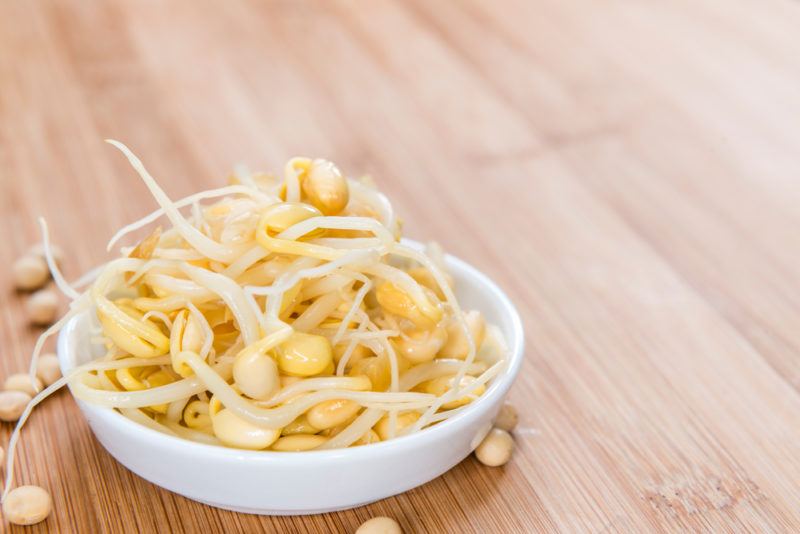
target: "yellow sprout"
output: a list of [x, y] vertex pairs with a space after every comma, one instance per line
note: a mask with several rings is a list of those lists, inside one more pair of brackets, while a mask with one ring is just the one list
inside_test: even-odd
[[170, 353], [172, 357], [172, 366], [174, 371], [184, 377], [189, 377], [193, 373], [190, 367], [184, 363], [179, 364], [176, 357], [183, 351], [190, 351], [199, 354], [204, 342], [203, 330], [199, 323], [189, 311], [184, 309], [177, 314], [173, 322], [170, 338]]
[[117, 382], [125, 389], [129, 391], [139, 391], [147, 388], [146, 384], [142, 381], [142, 375], [148, 372], [152, 372], [158, 368], [156, 367], [139, 367], [135, 368], [128, 368], [118, 369], [115, 374]]
[[[151, 258], [153, 253], [159, 242], [162, 232], [160, 225], [150, 234], [141, 240], [133, 250], [127, 256], [133, 258], [146, 259]], [[126, 282], [130, 277], [126, 276]]]
[[263, 212], [261, 220], [259, 224], [259, 228], [264, 230], [267, 235], [272, 236], [276, 236], [296, 224], [313, 217], [317, 217], [323, 215], [320, 211], [314, 207], [304, 203], [294, 202], [285, 202], [270, 206]]
[[105, 335], [111, 339], [119, 348], [137, 357], [150, 358], [166, 354], [170, 347], [170, 340], [151, 319], [143, 319], [143, 314], [130, 305], [122, 303], [116, 305], [107, 299], [101, 297], [97, 299], [97, 314]]
[[[175, 378], [165, 370], [159, 370], [150, 374], [149, 374], [144, 378], [144, 382], [147, 388], [155, 388], [169, 384], [175, 381]], [[169, 405], [165, 403], [166, 404], [150, 405], [148, 408], [158, 413], [165, 414]]]
[[[305, 204], [287, 202], [271, 206], [265, 210], [258, 224], [255, 232], [256, 240], [262, 247], [274, 253], [315, 257], [331, 261], [345, 254], [348, 250], [341, 250], [297, 240], [281, 239], [275, 236], [293, 225], [313, 217], [322, 216], [321, 212], [312, 206]], [[308, 239], [320, 236], [324, 233], [325, 229], [317, 229], [306, 234], [300, 239]]]
[[[115, 374], [116, 381], [125, 389], [129, 391], [139, 391], [161, 386], [171, 383], [175, 380], [170, 374], [156, 366], [147, 366], [142, 367], [118, 369]], [[167, 404], [150, 405], [147, 407], [158, 413], [165, 413], [167, 408]]]

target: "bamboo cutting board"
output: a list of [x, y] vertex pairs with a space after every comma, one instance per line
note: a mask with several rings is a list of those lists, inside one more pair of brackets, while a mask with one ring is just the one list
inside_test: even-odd
[[[155, 205], [121, 157], [101, 141], [110, 136], [131, 145], [173, 198], [220, 184], [236, 162], [277, 171], [288, 157], [300, 154], [333, 159], [348, 173], [370, 173], [395, 202], [411, 237], [438, 240], [450, 251], [483, 269], [508, 291], [524, 316], [528, 349], [525, 365], [510, 398], [522, 412], [515, 457], [504, 469], [485, 468], [471, 458], [422, 488], [351, 511], [307, 517], [256, 517], [212, 509], [152, 486], [115, 463], [93, 438], [68, 393], [62, 391], [36, 411], [24, 433], [18, 461], [18, 482], [42, 485], [53, 494], [54, 512], [46, 522], [19, 532], [350, 532], [371, 515], [395, 516], [407, 532], [798, 532], [800, 525], [800, 184], [800, 4], [785, 0], [678, 0], [663, 2], [525, 0], [440, 2], [418, 0], [302, 2], [119, 0], [101, 3], [67, 0], [5, 0], [0, 3], [0, 217], [4, 238], [0, 253], [2, 372], [24, 369], [37, 332], [26, 325], [23, 297], [11, 290], [10, 265], [36, 238], [35, 216], [46, 215], [56, 242], [69, 252], [64, 270], [73, 278], [105, 258], [104, 246], [114, 229], [150, 211]], [[12, 429], [2, 426], [3, 444]]]

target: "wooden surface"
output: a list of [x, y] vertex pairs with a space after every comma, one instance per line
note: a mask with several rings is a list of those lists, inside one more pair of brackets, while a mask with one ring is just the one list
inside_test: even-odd
[[26, 326], [22, 298], [10, 289], [9, 264], [37, 237], [35, 215], [47, 215], [56, 241], [68, 250], [67, 273], [72, 278], [105, 258], [104, 245], [114, 229], [153, 209], [155, 205], [122, 157], [101, 139], [114, 137], [132, 146], [173, 198], [220, 183], [235, 162], [273, 170], [298, 153], [334, 159], [346, 172], [370, 172], [393, 199], [412, 237], [440, 240], [448, 250], [484, 269], [508, 291], [524, 316], [528, 348], [525, 366], [511, 396], [522, 413], [515, 458], [503, 469], [484, 468], [471, 458], [425, 487], [352, 511], [308, 517], [254, 517], [212, 509], [154, 487], [115, 463], [94, 439], [66, 391], [42, 405], [23, 435], [18, 481], [43, 485], [53, 493], [54, 514], [31, 532], [349, 532], [373, 514], [392, 515], [410, 532], [797, 532], [800, 528], [800, 33], [800, 3], [787, 0], [675, 0], [668, 2], [526, 0], [273, 2], [1, 0], [0, 5], [0, 252], [2, 371], [23, 370], [36, 332]]

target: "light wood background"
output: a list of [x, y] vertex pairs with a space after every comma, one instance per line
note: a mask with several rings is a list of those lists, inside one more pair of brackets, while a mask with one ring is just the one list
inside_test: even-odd
[[515, 458], [503, 469], [484, 468], [471, 458], [425, 487], [352, 511], [308, 517], [255, 517], [212, 509], [157, 488], [118, 466], [93, 438], [68, 393], [62, 392], [36, 412], [23, 436], [18, 481], [46, 486], [55, 498], [53, 516], [28, 532], [351, 532], [370, 515], [393, 515], [408, 532], [797, 532], [800, 528], [800, 29], [800, 3], [787, 0], [673, 0], [669, 2], [526, 0], [272, 2], [4, 0], [0, 3], [0, 277], [2, 372], [23, 370], [37, 331], [26, 326], [22, 297], [11, 290], [9, 265], [37, 236], [35, 216], [47, 216], [56, 241], [69, 252], [65, 268], [71, 278], [106, 258], [103, 245], [117, 227], [153, 209], [154, 202], [120, 155], [101, 141], [110, 136], [131, 145], [174, 198], [221, 183], [235, 162], [277, 170], [288, 157], [299, 154], [331, 158], [349, 173], [371, 173], [394, 200], [411, 237], [436, 240], [493, 276], [512, 296], [525, 319], [528, 349], [525, 366], [511, 397], [522, 413]]

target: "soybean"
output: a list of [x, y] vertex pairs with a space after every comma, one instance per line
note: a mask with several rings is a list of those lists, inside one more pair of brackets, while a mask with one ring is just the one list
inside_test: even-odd
[[[33, 245], [27, 250], [26, 255], [38, 257], [44, 260], [45, 258], [45, 249], [43, 243], [38, 243]], [[50, 251], [53, 258], [57, 264], [61, 264], [63, 262], [64, 256], [62, 249], [56, 245], [50, 244]]]
[[[447, 328], [447, 341], [439, 352], [438, 357], [447, 358], [465, 359], [469, 351], [469, 343], [460, 323], [454, 320]], [[483, 341], [485, 334], [485, 322], [481, 313], [477, 310], [473, 310], [465, 313], [465, 322], [473, 340], [475, 349], [479, 349]]]
[[51, 353], [41, 355], [38, 361], [36, 374], [45, 386], [49, 386], [58, 380], [62, 376], [58, 359], [56, 355]]
[[0, 392], [0, 420], [7, 422], [12, 422], [17, 421], [28, 404], [33, 398], [25, 392], [12, 390]]
[[[425, 386], [425, 391], [433, 394], [437, 396], [441, 396], [447, 392], [454, 388], [455, 376], [442, 376], [428, 382]], [[485, 391], [485, 386], [481, 384], [474, 389], [471, 393], [457, 399], [442, 404], [441, 408], [447, 410], [453, 409], [467, 404], [472, 401], [474, 397], [482, 395]], [[466, 374], [461, 380], [459, 387], [464, 388], [475, 382], [475, 378]]]
[[25, 255], [17, 260], [12, 267], [12, 273], [15, 287], [19, 289], [28, 291], [37, 289], [43, 286], [49, 278], [49, 270], [46, 263], [40, 256], [30, 255]]
[[357, 414], [361, 408], [359, 404], [351, 400], [341, 399], [334, 399], [317, 404], [310, 409], [305, 416], [309, 424], [318, 429], [326, 429], [334, 427], [347, 421]]
[[49, 493], [41, 487], [30, 485], [18, 487], [10, 491], [7, 496], [2, 505], [3, 513], [6, 518], [10, 522], [17, 525], [32, 525], [40, 522], [47, 518], [51, 511], [52, 507], [52, 501]]
[[381, 440], [386, 440], [401, 435], [404, 430], [412, 425], [420, 418], [420, 414], [416, 412], [407, 412], [399, 414], [396, 418], [395, 435], [391, 437], [391, 423], [389, 415], [384, 416], [374, 427], [375, 432], [377, 433]]
[[514, 447], [514, 442], [510, 434], [504, 430], [497, 428], [493, 428], [476, 449], [475, 455], [479, 461], [485, 465], [493, 467], [501, 466], [505, 464], [510, 460]]
[[23, 392], [31, 396], [33, 396], [43, 389], [43, 384], [37, 377], [32, 383], [30, 376], [26, 373], [15, 373], [6, 378], [3, 385], [3, 389], [7, 391], [18, 391]]
[[497, 428], [510, 432], [515, 428], [518, 422], [518, 413], [515, 407], [506, 401], [501, 408], [496, 418], [494, 423]]
[[396, 338], [395, 343], [398, 353], [409, 361], [414, 364], [424, 363], [433, 360], [444, 345], [447, 340], [447, 334], [444, 328], [437, 327], [432, 330], [424, 331], [415, 331], [400, 337]]
[[265, 449], [274, 443], [280, 436], [280, 429], [267, 429], [256, 426], [240, 418], [229, 410], [224, 408], [212, 416], [212, 423], [214, 434], [226, 445], [243, 449], [258, 450]]
[[399, 524], [394, 519], [383, 516], [375, 517], [365, 522], [357, 529], [356, 534], [402, 534], [402, 530]]
[[281, 437], [275, 441], [271, 448], [272, 450], [286, 452], [297, 452], [315, 449], [327, 441], [327, 437], [313, 434], [295, 434]]
[[326, 370], [333, 362], [331, 344], [327, 338], [318, 335], [295, 332], [276, 350], [278, 357], [278, 365], [283, 373], [299, 376], [310, 376], [318, 374]]
[[36, 292], [31, 296], [26, 305], [30, 321], [36, 325], [47, 325], [52, 324], [55, 320], [58, 312], [59, 304], [59, 298], [57, 293], [51, 289], [43, 289]]
[[254, 399], [263, 400], [268, 398], [279, 388], [280, 382], [277, 363], [270, 356], [257, 352], [243, 350], [235, 359], [233, 367], [233, 375], [236, 384], [244, 394]]
[[339, 213], [346, 207], [349, 200], [349, 187], [345, 178], [332, 162], [318, 158], [312, 164], [308, 174], [302, 184], [302, 190], [310, 203], [325, 215], [335, 215]]

